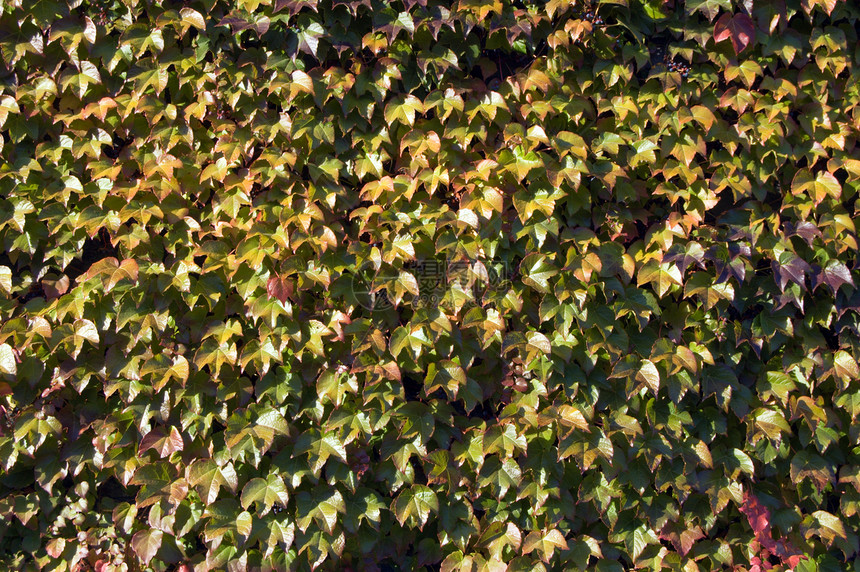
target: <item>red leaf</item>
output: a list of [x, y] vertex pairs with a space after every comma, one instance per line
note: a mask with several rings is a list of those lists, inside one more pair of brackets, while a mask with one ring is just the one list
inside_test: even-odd
[[782, 539], [778, 541], [774, 540], [771, 533], [770, 520], [771, 516], [768, 508], [759, 502], [758, 497], [745, 490], [743, 504], [740, 508], [740, 512], [746, 515], [750, 525], [754, 532], [756, 541], [761, 544], [764, 553], [769, 551], [793, 569], [801, 559], [806, 557], [803, 553], [793, 546], [788, 540]]
[[274, 275], [267, 280], [267, 292], [270, 298], [275, 298], [284, 303], [289, 299], [291, 299], [294, 293], [294, 284], [292, 280], [276, 275]]
[[714, 38], [715, 42], [720, 42], [726, 39], [730, 39], [736, 54], [740, 53], [755, 40], [755, 25], [752, 19], [747, 14], [736, 14], [734, 15], [726, 13], [717, 20], [714, 29]]
[[746, 515], [750, 525], [759, 541], [765, 544], [759, 536], [764, 536], [765, 539], [770, 539], [770, 512], [768, 508], [759, 502], [755, 495], [746, 492], [744, 496], [744, 502], [740, 509], [741, 512]]

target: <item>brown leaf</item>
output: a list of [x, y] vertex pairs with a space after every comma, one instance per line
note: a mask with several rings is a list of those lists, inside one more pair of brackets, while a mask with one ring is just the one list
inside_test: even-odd
[[156, 450], [160, 457], [163, 458], [170, 456], [173, 452], [183, 450], [184, 446], [183, 438], [176, 427], [172, 427], [168, 435], [163, 428], [157, 427], [149, 432], [141, 441], [139, 448], [141, 453], [151, 448]]
[[394, 362], [387, 362], [379, 366], [381, 374], [385, 377], [390, 380], [397, 381], [401, 381], [401, 372], [399, 366]]
[[41, 282], [42, 287], [46, 296], [47, 300], [52, 300], [60, 297], [68, 291], [70, 283], [68, 276], [64, 274], [55, 279], [51, 278], [44, 278]]
[[62, 554], [65, 547], [66, 542], [64, 538], [55, 538], [48, 542], [46, 546], [46, 553], [53, 558], [59, 558]]
[[154, 557], [161, 545], [163, 534], [162, 530], [142, 530], [135, 533], [131, 540], [131, 544], [134, 551], [145, 565]]

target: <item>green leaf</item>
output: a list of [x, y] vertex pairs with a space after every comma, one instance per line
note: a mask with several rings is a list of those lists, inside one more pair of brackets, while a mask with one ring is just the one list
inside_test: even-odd
[[549, 354], [552, 350], [552, 345], [548, 338], [543, 333], [531, 331], [526, 333], [526, 350], [528, 355], [532, 356], [536, 354]]
[[653, 20], [663, 20], [667, 18], [667, 16], [662, 9], [664, 5], [663, 0], [639, 0], [643, 6], [646, 15]]
[[286, 486], [282, 478], [278, 475], [274, 474], [269, 474], [266, 479], [260, 478], [254, 478], [247, 483], [243, 489], [241, 495], [241, 504], [243, 508], [247, 510], [250, 506], [256, 502], [260, 504], [265, 509], [259, 514], [264, 515], [277, 503], [284, 508], [288, 501], [288, 496]]
[[327, 533], [332, 534], [339, 520], [338, 514], [346, 514], [346, 505], [340, 492], [336, 490], [330, 494], [323, 496], [311, 495], [305, 492], [299, 493], [298, 498], [298, 526], [301, 531], [307, 531], [312, 521], [318, 522]]
[[180, 11], [181, 20], [183, 24], [189, 25], [205, 31], [206, 25], [204, 18], [198, 11], [188, 7], [183, 7]]
[[640, 286], [644, 284], [653, 283], [657, 295], [662, 298], [669, 290], [674, 285], [682, 285], [682, 276], [681, 272], [676, 265], [672, 264], [660, 263], [656, 261], [648, 261], [637, 273], [637, 282]]
[[542, 293], [549, 292], [550, 288], [549, 280], [553, 277], [558, 274], [558, 269], [550, 263], [546, 256], [537, 253], [533, 253], [525, 257], [520, 266], [520, 271], [523, 276], [523, 283]]
[[860, 378], [860, 370], [857, 363], [851, 354], [843, 350], [838, 350], [834, 355], [833, 361], [836, 374], [847, 381], [854, 380]]
[[637, 381], [645, 383], [647, 387], [653, 391], [655, 395], [658, 394], [660, 386], [660, 375], [658, 370], [654, 363], [646, 358], [641, 361], [636, 377]]
[[552, 529], [545, 532], [541, 531], [533, 531], [528, 534], [524, 540], [522, 550], [524, 554], [529, 554], [535, 551], [539, 552], [541, 560], [548, 563], [552, 558], [557, 548], [564, 550], [568, 550], [568, 545], [563, 535], [556, 529]]
[[4, 293], [9, 294], [12, 292], [12, 272], [10, 268], [6, 266], [0, 266], [0, 288]]
[[466, 385], [467, 381], [465, 370], [459, 364], [452, 360], [441, 360], [438, 367], [435, 363], [430, 363], [427, 368], [427, 375], [425, 379], [425, 393], [429, 395], [439, 388], [444, 389], [452, 399], [456, 398], [460, 387]]
[[242, 371], [246, 370], [249, 364], [253, 363], [254, 367], [261, 375], [265, 375], [268, 371], [272, 362], [280, 363], [283, 360], [281, 355], [274, 346], [271, 338], [267, 337], [261, 341], [254, 339], [250, 340], [243, 348], [239, 363]]
[[296, 441], [294, 454], [298, 455], [308, 453], [311, 459], [310, 467], [316, 475], [329, 458], [333, 456], [347, 464], [347, 455], [343, 442], [334, 432], [323, 435], [314, 430], [302, 434]]
[[768, 438], [777, 440], [781, 438], [781, 434], [786, 433], [791, 434], [791, 430], [783, 415], [776, 411], [770, 409], [760, 408], [753, 413], [753, 417], [756, 427], [764, 433]]
[[730, 11], [732, 6], [730, 0], [691, 0], [686, 3], [685, 7], [689, 13], [702, 12], [711, 22], [718, 15], [721, 10]]
[[423, 529], [429, 518], [431, 511], [439, 511], [439, 503], [435, 492], [423, 485], [414, 485], [403, 490], [394, 501], [392, 506], [392, 510], [401, 526], [405, 525], [406, 521], [417, 521], [419, 529]]
[[201, 498], [205, 504], [210, 505], [217, 499], [221, 488], [225, 487], [232, 492], [236, 492], [238, 485], [238, 478], [231, 462], [219, 467], [213, 460], [200, 460], [193, 463], [187, 470], [187, 478], [190, 485], [196, 487]]
[[0, 372], [14, 376], [17, 372], [17, 362], [14, 351], [10, 345], [4, 343], [0, 345]]
[[318, 57], [320, 38], [325, 36], [325, 30], [322, 25], [315, 21], [310, 20], [306, 15], [304, 18], [300, 18], [299, 23], [300, 28], [297, 32], [299, 50], [304, 52], [314, 57]]
[[812, 517], [818, 526], [815, 530], [820, 537], [829, 545], [833, 543], [837, 538], [842, 539], [847, 539], [847, 535], [841, 519], [837, 516], [823, 510], [819, 510], [812, 513]]

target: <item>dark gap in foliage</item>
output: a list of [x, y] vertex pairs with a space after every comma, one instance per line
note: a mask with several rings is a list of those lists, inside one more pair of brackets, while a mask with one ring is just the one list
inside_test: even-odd
[[110, 257], [118, 258], [119, 254], [118, 249], [112, 245], [108, 230], [102, 227], [98, 231], [96, 236], [86, 239], [81, 250], [81, 257], [73, 259], [63, 271], [69, 277], [70, 283], [87, 271], [91, 266], [100, 260]]
[[134, 137], [122, 138], [116, 132], [112, 136], [112, 140], [111, 145], [103, 144], [102, 149], [106, 156], [112, 160], [116, 160], [120, 154], [129, 144], [133, 142]]
[[[112, 476], [96, 487], [96, 496], [99, 498], [108, 498], [120, 502], [133, 502], [139, 487], [133, 485], [125, 486], [114, 477]], [[74, 479], [70, 484], [65, 487], [70, 488], [74, 486]]]
[[831, 351], [837, 351], [840, 347], [839, 336], [838, 332], [834, 327], [826, 328], [820, 325], [819, 324], [818, 329], [824, 338], [827, 343], [828, 347]]
[[[844, 186], [848, 180], [849, 173], [843, 168], [839, 168], [831, 172], [837, 180], [839, 182], [840, 186]], [[850, 212], [853, 210], [853, 206], [845, 205], [847, 211]]]
[[415, 456], [411, 456], [409, 460], [410, 464], [413, 469], [414, 473], [414, 482], [422, 485], [426, 485], [428, 481], [423, 465], [419, 459]]
[[719, 140], [708, 140], [706, 143], [706, 155], [710, 157], [712, 153], [726, 149], [723, 142]]
[[725, 214], [731, 212], [737, 204], [730, 188], [725, 188], [719, 194], [719, 201], [715, 206], [705, 211], [705, 222], [709, 224], [718, 224], [720, 217]]
[[407, 401], [422, 401], [421, 395], [423, 391], [424, 382], [408, 374], [402, 376], [402, 385], [404, 390], [404, 394]]

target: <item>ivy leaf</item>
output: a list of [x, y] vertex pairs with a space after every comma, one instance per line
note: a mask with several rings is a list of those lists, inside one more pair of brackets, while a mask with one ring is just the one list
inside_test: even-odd
[[147, 88], [152, 87], [157, 95], [161, 94], [167, 86], [170, 76], [168, 69], [158, 66], [153, 67], [142, 67], [133, 77], [135, 84], [135, 90], [140, 93], [146, 92]]
[[653, 284], [657, 295], [662, 298], [674, 284], [679, 286], [683, 284], [683, 280], [681, 272], [675, 264], [663, 263], [655, 261], [649, 261], [637, 272], [637, 281], [640, 286], [649, 283]]
[[808, 194], [813, 200], [817, 204], [829, 196], [835, 199], [840, 199], [842, 192], [842, 188], [839, 182], [834, 175], [826, 171], [821, 171], [814, 175], [809, 169], [799, 169], [795, 175], [791, 184], [791, 191], [793, 195]]
[[155, 428], [146, 434], [140, 442], [139, 449], [141, 453], [149, 449], [154, 449], [161, 458], [169, 457], [173, 452], [184, 450], [184, 442], [182, 436], [174, 425], [167, 433], [163, 428], [159, 427]]
[[686, 10], [690, 13], [701, 12], [707, 16], [709, 22], [712, 21], [721, 10], [731, 10], [732, 6], [730, 0], [691, 0], [685, 3]]
[[808, 221], [801, 221], [796, 224], [788, 223], [785, 224], [787, 234], [799, 236], [811, 247], [813, 245], [813, 241], [816, 237], [821, 238], [823, 237], [822, 233], [816, 224]]
[[297, 501], [300, 516], [297, 523], [300, 530], [306, 531], [312, 520], [316, 520], [327, 533], [332, 534], [338, 522], [338, 514], [346, 514], [346, 505], [340, 492], [336, 490], [330, 494], [323, 496], [311, 495], [306, 492], [299, 493]]
[[342, 440], [334, 433], [323, 435], [314, 430], [304, 433], [297, 439], [294, 451], [294, 455], [310, 454], [310, 468], [316, 475], [329, 458], [333, 456], [347, 464], [347, 454]]
[[425, 348], [432, 347], [432, 343], [424, 327], [420, 325], [414, 326], [399, 326], [392, 334], [389, 341], [389, 348], [392, 356], [396, 358], [407, 347], [411, 349], [416, 359], [419, 357]]
[[833, 361], [836, 374], [846, 380], [853, 380], [860, 379], [860, 368], [852, 355], [843, 350], [838, 350], [834, 355]]
[[812, 271], [810, 265], [793, 253], [786, 250], [779, 257], [779, 261], [774, 261], [772, 264], [774, 272], [777, 276], [777, 283], [781, 291], [785, 291], [785, 287], [789, 280], [799, 285], [805, 291], [805, 274]]
[[810, 479], [819, 491], [823, 491], [827, 486], [835, 482], [835, 470], [820, 456], [803, 451], [799, 451], [792, 459], [790, 466], [790, 478], [795, 484], [799, 484], [802, 479]]
[[292, 299], [294, 292], [294, 283], [291, 279], [277, 275], [272, 275], [267, 282], [267, 292], [270, 298], [278, 299], [282, 304], [286, 304], [287, 300]]
[[730, 38], [735, 54], [739, 54], [751, 44], [755, 41], [755, 24], [750, 16], [742, 13], [734, 14], [726, 13], [718, 19], [714, 27], [713, 37], [715, 42], [720, 42]]
[[4, 343], [0, 345], [0, 372], [14, 376], [17, 372], [17, 363], [14, 351], [10, 345]]
[[199, 460], [193, 463], [187, 470], [187, 479], [191, 486], [197, 487], [201, 500], [208, 505], [214, 503], [218, 496], [220, 490], [223, 486], [235, 493], [238, 486], [238, 478], [231, 462], [219, 467], [215, 461], [211, 460]]
[[414, 519], [418, 521], [419, 529], [423, 530], [424, 525], [428, 522], [431, 511], [439, 511], [439, 503], [436, 494], [430, 488], [423, 485], [414, 485], [403, 490], [394, 501], [392, 506], [392, 510], [401, 526], [405, 524], [407, 520]]
[[246, 369], [249, 364], [253, 362], [255, 368], [263, 375], [267, 373], [270, 367], [270, 362], [282, 362], [282, 355], [276, 350], [270, 337], [268, 337], [261, 341], [254, 339], [250, 340], [244, 347], [239, 362], [242, 372]]
[[452, 360], [442, 360], [438, 367], [434, 362], [428, 365], [425, 383], [425, 393], [429, 395], [439, 388], [444, 389], [451, 398], [456, 398], [460, 387], [465, 386], [467, 382], [466, 373], [460, 365]]
[[181, 20], [183, 24], [196, 27], [201, 30], [205, 30], [206, 26], [204, 18], [198, 11], [188, 7], [183, 7], [180, 11]]
[[298, 49], [318, 59], [318, 54], [320, 38], [325, 36], [325, 30], [319, 22], [311, 20], [306, 16], [299, 18], [299, 27], [297, 32], [298, 40]]
[[480, 543], [488, 546], [491, 554], [496, 558], [500, 558], [503, 551], [506, 547], [510, 546], [515, 552], [519, 550], [522, 542], [522, 534], [518, 527], [514, 524], [509, 522], [506, 523], [495, 521], [481, 533]]
[[7, 294], [10, 294], [12, 290], [12, 272], [10, 268], [6, 266], [0, 266], [0, 290]]
[[844, 465], [840, 468], [839, 475], [839, 484], [852, 484], [857, 492], [860, 492], [860, 467]]
[[826, 542], [829, 547], [837, 538], [842, 539], [848, 539], [844, 525], [839, 517], [823, 510], [819, 510], [812, 513], [812, 518], [818, 525], [816, 531], [821, 538]]
[[753, 413], [753, 417], [756, 426], [767, 436], [772, 439], [778, 440], [783, 432], [791, 435], [791, 429], [786, 421], [784, 416], [776, 411], [769, 409], [762, 408]]
[[60, 278], [50, 277], [43, 278], [41, 282], [47, 299], [50, 300], [59, 298], [68, 291], [70, 283], [69, 277], [63, 274]]
[[250, 506], [256, 502], [262, 505], [265, 508], [261, 515], [267, 514], [272, 507], [278, 502], [284, 508], [288, 501], [288, 496], [286, 486], [282, 478], [276, 474], [270, 474], [265, 479], [261, 478], [255, 478], [249, 481], [243, 489], [241, 496], [241, 504], [243, 508], [247, 510]]
[[568, 546], [567, 542], [562, 534], [555, 528], [545, 532], [536, 530], [529, 533], [524, 540], [522, 550], [524, 554], [530, 554], [531, 552], [538, 551], [542, 561], [549, 563], [553, 556], [556, 548], [567, 550]]
[[548, 338], [543, 333], [531, 331], [526, 334], [526, 350], [529, 355], [538, 354], [549, 354], [552, 350], [552, 345]]
[[148, 530], [142, 530], [134, 534], [131, 540], [131, 545], [135, 552], [145, 565], [149, 563], [158, 551], [162, 544], [163, 532], [157, 529], [152, 529]]
[[664, 0], [641, 0], [645, 13], [650, 19], [658, 21], [661, 20], [665, 20], [667, 16], [663, 9], [666, 3]]
[[815, 276], [813, 291], [821, 284], [825, 284], [830, 288], [835, 296], [842, 285], [849, 284], [847, 285], [855, 286], [851, 273], [845, 264], [837, 260], [830, 260], [822, 271]]
[[656, 395], [659, 391], [660, 385], [660, 375], [658, 369], [652, 361], [647, 359], [643, 359], [640, 364], [640, 366], [636, 376], [637, 381], [645, 383]]
[[550, 263], [546, 256], [537, 253], [533, 253], [525, 257], [520, 266], [520, 271], [523, 276], [523, 282], [541, 293], [547, 293], [550, 289], [549, 280], [554, 276], [558, 274], [558, 269]]

